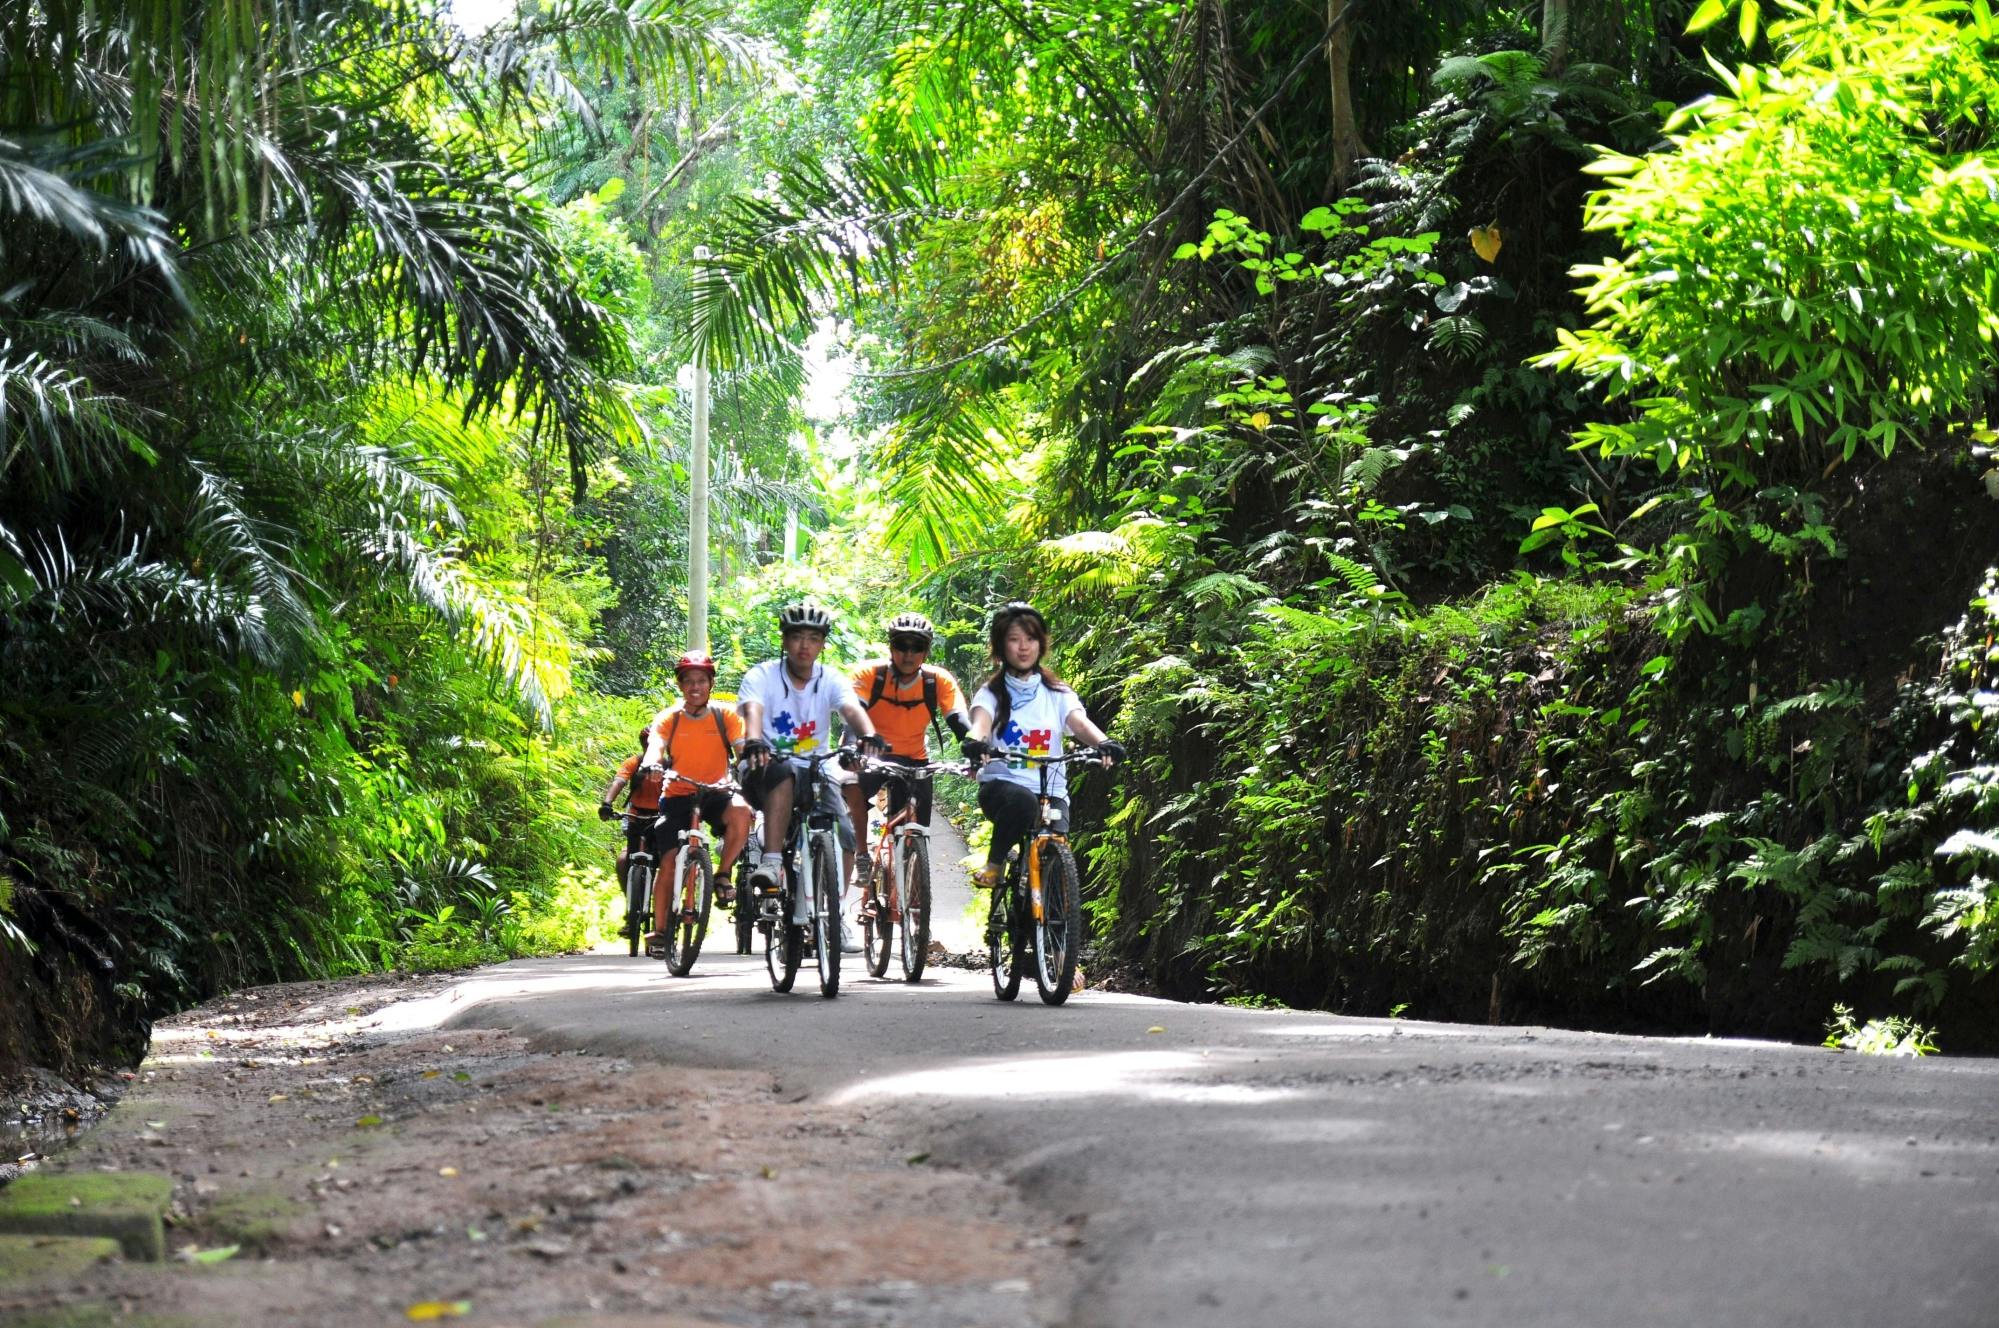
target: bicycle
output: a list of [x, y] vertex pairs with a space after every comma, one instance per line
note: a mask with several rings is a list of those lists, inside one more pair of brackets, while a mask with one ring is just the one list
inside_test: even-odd
[[[946, 770], [965, 774], [964, 767], [935, 763], [909, 765], [869, 757], [865, 766], [903, 785], [903, 805], [883, 823], [869, 858], [873, 866], [859, 910], [864, 942], [864, 961], [871, 977], [885, 977], [892, 950], [898, 953], [905, 983], [919, 982], [927, 960], [931, 910], [931, 890], [928, 827], [917, 823], [913, 784]], [[900, 949], [891, 946], [900, 926]]]
[[664, 880], [681, 885], [675, 892], [671, 884], [662, 889], [655, 876], [652, 917], [664, 924], [657, 929], [663, 940], [661, 957], [674, 977], [688, 976], [699, 954], [709, 926], [714, 887], [710, 837], [701, 820], [700, 794], [708, 792], [732, 795], [738, 787], [732, 782], [702, 783], [669, 769], [663, 773], [664, 786], [684, 785], [694, 789], [689, 823], [673, 853]]
[[774, 991], [789, 993], [808, 947], [815, 956], [821, 996], [830, 999], [838, 995], [840, 970], [839, 902], [841, 871], [838, 842], [839, 794], [830, 791], [824, 800], [815, 795], [825, 781], [821, 768], [829, 758], [849, 758], [850, 748], [811, 754], [804, 765], [793, 764], [794, 792], [790, 824], [778, 886], [775, 916], [761, 917], [756, 926], [764, 934], [767, 971]]
[[1022, 964], [1030, 951], [1033, 955], [1035, 982], [1041, 1001], [1056, 1006], [1066, 1002], [1073, 983], [1082, 932], [1078, 869], [1067, 837], [1051, 828], [1056, 815], [1049, 796], [1049, 769], [1055, 765], [1108, 764], [1099, 751], [1090, 749], [1056, 757], [1027, 756], [1020, 758], [1040, 768], [1039, 821], [1024, 843], [1009, 848], [1001, 880], [992, 890], [986, 935], [995, 994], [1002, 1002], [1015, 1000], [1022, 982]]
[[[737, 956], [752, 954], [758, 916], [755, 892], [750, 883], [755, 853], [747, 851], [739, 857], [734, 872], [735, 898], [732, 915]], [[746, 843], [759, 846], [762, 842], [762, 815], [759, 810], [755, 815]]]
[[[624, 885], [625, 909], [625, 934], [629, 943], [628, 957], [637, 957], [652, 916], [653, 887], [656, 874], [656, 860], [650, 848], [651, 840], [649, 834], [641, 842], [639, 847], [627, 854]], [[656, 827], [659, 819], [657, 813], [636, 813], [627, 811], [620, 816], [628, 834], [634, 823], [643, 821], [651, 828]]]

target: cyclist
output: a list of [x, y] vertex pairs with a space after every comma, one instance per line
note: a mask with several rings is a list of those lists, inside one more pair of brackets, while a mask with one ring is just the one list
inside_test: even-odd
[[661, 793], [662, 777], [658, 769], [645, 766], [645, 756], [651, 733], [649, 726], [639, 732], [638, 751], [621, 762], [605, 791], [598, 810], [599, 818], [609, 822], [619, 816], [612, 803], [618, 794], [629, 786], [630, 790], [627, 805], [631, 818], [626, 824], [626, 845], [617, 858], [617, 879], [623, 883], [629, 855], [639, 850], [649, 835], [656, 862], [660, 859], [658, 834], [651, 818], [657, 814]]
[[[981, 765], [979, 805], [994, 826], [986, 864], [975, 876], [976, 883], [989, 889], [1000, 880], [1007, 851], [1032, 832], [1039, 809], [1040, 770], [1023, 759], [1029, 756], [1060, 757], [1065, 731], [1100, 749], [1113, 764], [1126, 758], [1122, 745], [1108, 738], [1089, 718], [1077, 694], [1044, 662], [1051, 641], [1043, 616], [1026, 601], [1011, 601], [992, 614], [987, 643], [996, 669], [972, 699], [970, 732], [960, 745], [966, 757]], [[1051, 804], [1057, 813], [1056, 830], [1066, 832], [1067, 803], [1065, 768], [1057, 764], [1050, 771]]]
[[[751, 772], [745, 779], [745, 792], [764, 817], [762, 852], [750, 878], [759, 895], [760, 911], [772, 916], [793, 801], [793, 768], [805, 766], [809, 757], [829, 749], [832, 714], [839, 713], [862, 751], [879, 756], [887, 751], [847, 677], [826, 668], [820, 661], [834, 618], [828, 609], [810, 600], [785, 604], [779, 614], [782, 656], [751, 668], [739, 690], [739, 708], [747, 735], [742, 748], [743, 762]], [[856, 953], [860, 947], [847, 921], [843, 886], [842, 949]], [[846, 809], [838, 797], [829, 797], [829, 809], [846, 823]]]
[[683, 700], [657, 714], [649, 725], [645, 765], [661, 766], [682, 776], [666, 786], [660, 806], [666, 825], [665, 853], [677, 846], [698, 794], [702, 819], [721, 842], [715, 874], [717, 899], [725, 905], [734, 899], [730, 874], [747, 841], [754, 813], [742, 795], [695, 789], [689, 780], [711, 785], [728, 780], [731, 760], [744, 735], [743, 719], [731, 708], [710, 702], [717, 668], [706, 652], [687, 652], [676, 662], [676, 680]]
[[[852, 684], [877, 731], [888, 744], [888, 761], [911, 767], [929, 761], [928, 730], [941, 721], [960, 740], [966, 737], [970, 728], [959, 685], [948, 670], [926, 663], [935, 638], [931, 622], [921, 613], [906, 612], [891, 620], [886, 629], [889, 657], [863, 665], [852, 675]], [[888, 812], [892, 817], [910, 797], [909, 787], [878, 770], [863, 771], [857, 782], [844, 785], [849, 812], [858, 833], [867, 827], [867, 807], [885, 784], [890, 789]], [[914, 792], [916, 821], [927, 828], [930, 822], [932, 791], [928, 780], [917, 782]], [[864, 879], [873, 867], [872, 858], [863, 851], [856, 855]]]

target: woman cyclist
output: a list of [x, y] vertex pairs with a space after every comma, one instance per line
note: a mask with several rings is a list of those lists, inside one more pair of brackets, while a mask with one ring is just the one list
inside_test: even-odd
[[[1061, 757], [1065, 732], [1099, 748], [1113, 764], [1125, 758], [1125, 751], [1090, 720], [1078, 696], [1044, 661], [1051, 641], [1043, 616], [1027, 602], [1013, 600], [994, 613], [987, 638], [995, 670], [971, 701], [971, 730], [960, 747], [970, 760], [981, 761], [979, 805], [994, 827], [986, 863], [974, 879], [988, 889], [1000, 880], [1006, 853], [1033, 830], [1038, 812], [1040, 769], [1024, 757]], [[1058, 816], [1054, 828], [1066, 832], [1067, 797], [1064, 766], [1056, 765], [1049, 770], [1050, 801]]]

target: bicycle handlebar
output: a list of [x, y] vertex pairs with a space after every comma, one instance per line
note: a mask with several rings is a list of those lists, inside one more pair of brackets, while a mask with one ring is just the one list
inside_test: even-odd
[[924, 762], [912, 765], [877, 757], [862, 756], [858, 769], [883, 774], [904, 783], [913, 779], [928, 778], [940, 773], [949, 773], [969, 777], [972, 772], [969, 763]]
[[982, 760], [1006, 760], [1017, 759], [1031, 766], [1051, 766], [1071, 764], [1081, 764], [1108, 766], [1111, 762], [1099, 747], [1092, 746], [1071, 752], [1066, 752], [1060, 756], [1043, 756], [1020, 752], [1016, 757], [997, 750], [992, 751]]

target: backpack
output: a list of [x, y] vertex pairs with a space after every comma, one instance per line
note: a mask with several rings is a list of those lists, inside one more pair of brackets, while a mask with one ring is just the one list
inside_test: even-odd
[[930, 716], [930, 725], [941, 745], [945, 740], [939, 724], [940, 712], [937, 674], [930, 665], [921, 665], [922, 697], [921, 701], [906, 701], [885, 696], [886, 683], [892, 666], [884, 662], [875, 667], [871, 693], [864, 708], [870, 710], [883, 701], [906, 709], [921, 705], [927, 708]]

